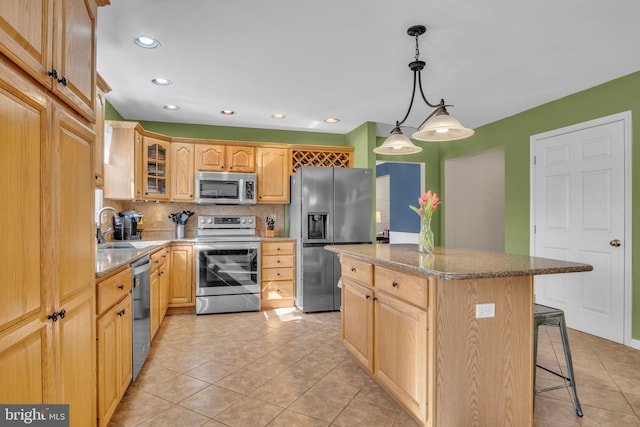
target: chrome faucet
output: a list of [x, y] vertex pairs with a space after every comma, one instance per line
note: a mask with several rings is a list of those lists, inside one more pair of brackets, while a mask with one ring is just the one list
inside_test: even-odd
[[106, 211], [113, 211], [114, 217], [118, 217], [118, 212], [114, 208], [110, 207], [103, 207], [97, 212], [96, 217], [96, 228], [97, 226], [96, 233], [97, 243], [100, 244], [106, 242], [105, 235], [114, 231], [112, 227], [103, 232], [101, 229], [102, 222], [101, 218], [103, 213]]

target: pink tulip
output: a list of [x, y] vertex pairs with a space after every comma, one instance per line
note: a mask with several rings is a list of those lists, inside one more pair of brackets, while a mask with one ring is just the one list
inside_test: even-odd
[[428, 201], [432, 194], [431, 190], [430, 190], [427, 192], [423, 193], [422, 198], [426, 204], [427, 200]]
[[423, 216], [423, 210], [421, 207], [418, 212], [419, 216]]
[[425, 201], [421, 198], [418, 199], [418, 204], [421, 206], [425, 204], [427, 202]]

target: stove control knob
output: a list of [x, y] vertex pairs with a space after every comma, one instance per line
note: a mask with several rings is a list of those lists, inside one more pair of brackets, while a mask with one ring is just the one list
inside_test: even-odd
[[249, 218], [249, 221], [248, 219], [249, 224], [253, 224], [254, 220], [253, 218]]
[[214, 223], [213, 222], [213, 218], [208, 218], [208, 221], [206, 221], [210, 224]]
[[241, 221], [242, 224], [245, 224], [246, 222], [246, 218], [242, 218]]

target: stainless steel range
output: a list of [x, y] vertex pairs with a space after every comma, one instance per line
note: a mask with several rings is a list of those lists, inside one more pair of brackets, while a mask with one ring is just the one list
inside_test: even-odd
[[255, 234], [256, 224], [256, 216], [236, 215], [223, 216], [211, 215], [202, 215], [198, 217], [196, 252], [196, 314], [204, 314], [249, 311], [258, 311], [260, 307], [260, 240]]

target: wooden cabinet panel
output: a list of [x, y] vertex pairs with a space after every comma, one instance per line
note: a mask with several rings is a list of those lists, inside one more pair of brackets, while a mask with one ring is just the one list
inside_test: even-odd
[[375, 322], [374, 331], [374, 376], [379, 383], [385, 387], [411, 412], [423, 422], [426, 418], [426, 386], [427, 348], [427, 319], [426, 312], [394, 298], [376, 292], [375, 311], [374, 316]]
[[159, 308], [160, 312], [159, 317], [159, 326], [162, 322], [167, 312], [170, 295], [170, 252], [168, 247], [163, 249], [165, 262], [161, 265], [159, 269], [160, 283], [159, 282], [160, 290], [160, 297]]
[[138, 124], [134, 122], [105, 121], [105, 126], [109, 129], [106, 134], [110, 135], [110, 140], [106, 142], [109, 148], [107, 156], [104, 160], [104, 199], [127, 200], [142, 199], [142, 136], [137, 128]]
[[290, 307], [295, 296], [294, 280], [279, 280], [275, 281], [262, 281], [261, 298], [269, 308], [286, 307]]
[[191, 306], [195, 305], [194, 292], [193, 263], [193, 245], [172, 245], [170, 249], [171, 251], [170, 284], [169, 305], [172, 307], [178, 307]]
[[255, 147], [250, 147], [242, 146], [228, 145], [226, 148], [226, 163], [230, 172], [236, 172], [255, 173]]
[[262, 259], [262, 268], [275, 268], [294, 267], [293, 263], [294, 261], [293, 257], [289, 253], [284, 255], [280, 255], [264, 256]]
[[294, 268], [267, 268], [262, 270], [262, 274], [261, 281], [286, 280], [294, 280]]
[[60, 398], [59, 402], [70, 402], [70, 426], [80, 427], [95, 424], [96, 416], [96, 360], [95, 311], [93, 289], [60, 306], [66, 311], [64, 318], [60, 318], [54, 325], [58, 328], [56, 339], [59, 354], [58, 359], [60, 368], [61, 380], [56, 383], [60, 388], [59, 393]]
[[0, 2], [0, 51], [8, 57], [43, 85], [50, 88], [52, 83], [48, 73], [52, 68], [52, 48], [54, 20], [53, 13], [54, 0], [24, 0], [20, 1], [4, 1]]
[[110, 89], [106, 82], [98, 74], [97, 79], [97, 83], [98, 87], [96, 93], [95, 103], [96, 119], [94, 127], [95, 139], [93, 152], [94, 174], [94, 186], [98, 188], [103, 188], [104, 184], [104, 150], [105, 128], [105, 111], [106, 95], [110, 90]]
[[350, 277], [356, 280], [369, 285], [373, 285], [373, 268], [372, 264], [347, 256], [342, 256], [341, 269], [341, 273], [343, 276]]
[[289, 150], [285, 148], [258, 147], [256, 152], [257, 162], [257, 203], [288, 203], [290, 199]]
[[[43, 232], [40, 216], [43, 209], [41, 194], [46, 191], [41, 182], [41, 174], [46, 174], [49, 161], [45, 163], [49, 143], [47, 113], [50, 103], [34, 86], [27, 83], [0, 60], [0, 138], [4, 152], [0, 159], [0, 180], [3, 184], [0, 222], [11, 225], [6, 227], [0, 240], [0, 252], [6, 256], [0, 257], [0, 281], [5, 297], [0, 298], [0, 331], [26, 317], [34, 315], [46, 318], [46, 300], [40, 296], [51, 286], [51, 277], [44, 275], [41, 280], [40, 268], [43, 263], [40, 246]], [[22, 11], [23, 6], [18, 2], [2, 2], [1, 13], [10, 4]]]
[[261, 254], [269, 256], [270, 255], [290, 255], [294, 254], [295, 246], [295, 241], [291, 240], [292, 241], [283, 241], [271, 242], [263, 241], [261, 247]]
[[194, 167], [194, 148], [193, 144], [185, 143], [171, 143], [171, 165], [172, 169], [171, 178], [171, 200], [176, 201], [194, 201], [195, 170]]
[[389, 293], [392, 295], [423, 308], [427, 308], [428, 280], [426, 277], [421, 277], [382, 267], [375, 265], [375, 288]]
[[95, 121], [96, 67], [96, 57], [95, 53], [96, 37], [97, 7], [94, 0], [57, 0], [54, 16], [57, 24], [54, 28], [54, 50], [57, 54], [54, 60], [53, 68], [57, 71], [58, 77], [53, 79], [53, 91], [86, 118], [91, 121]]
[[151, 273], [150, 280], [150, 321], [151, 341], [154, 337], [159, 327], [160, 321], [160, 279], [159, 270], [156, 270]]
[[373, 372], [373, 297], [374, 293], [371, 289], [356, 283], [348, 278], [342, 278], [342, 341], [344, 346], [349, 350], [351, 354], [358, 363], [369, 372]]
[[89, 291], [94, 293], [95, 273], [94, 251], [95, 243], [95, 226], [92, 214], [94, 207], [93, 172], [91, 150], [94, 135], [92, 130], [81, 123], [60, 107], [54, 108], [51, 159], [53, 178], [51, 185], [54, 213], [49, 215], [53, 225], [54, 247], [59, 259], [57, 265], [58, 300], [63, 304], [65, 299], [79, 292]]
[[197, 171], [225, 171], [225, 146], [220, 145], [199, 144], [195, 146], [195, 166]]
[[53, 392], [50, 388], [53, 379], [51, 370], [46, 368], [54, 359], [52, 337], [52, 322], [42, 322], [37, 319], [24, 327], [17, 330], [0, 333], [0, 401], [6, 404], [23, 404], [27, 402], [34, 404], [39, 404], [51, 401], [54, 397]]
[[132, 322], [131, 295], [129, 294], [99, 318], [97, 323], [98, 359], [98, 425], [102, 427], [107, 425], [130, 382], [132, 377]]

